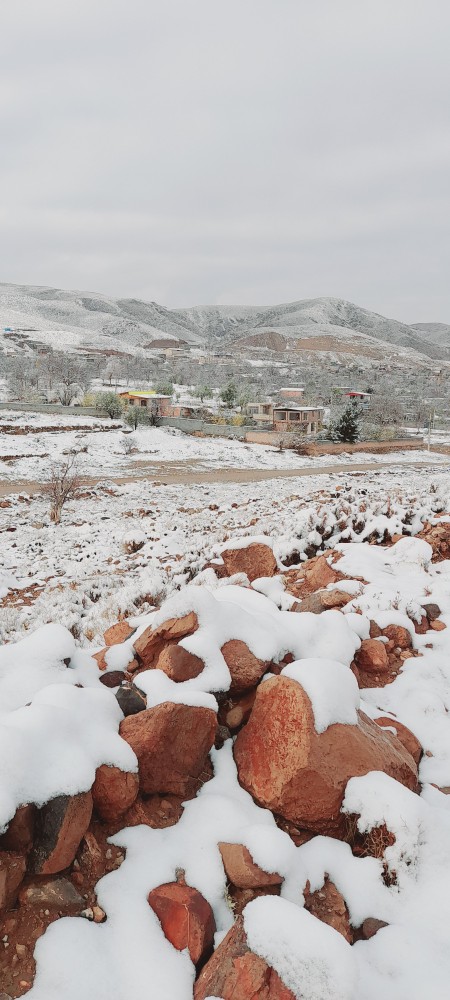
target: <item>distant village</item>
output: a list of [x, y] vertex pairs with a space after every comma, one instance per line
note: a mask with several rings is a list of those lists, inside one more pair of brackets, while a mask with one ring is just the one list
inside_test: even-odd
[[63, 353], [39, 339], [39, 330], [3, 328], [3, 350], [0, 354], [1, 400], [93, 407], [101, 393], [114, 392], [122, 402], [125, 410], [137, 407], [165, 422], [198, 421], [234, 426], [245, 425], [259, 434], [293, 432], [298, 435], [313, 436], [321, 432], [331, 417], [352, 401], [357, 403], [365, 422], [372, 425], [372, 437], [378, 424], [382, 429], [403, 426], [419, 430], [431, 426], [446, 429], [450, 427], [450, 391], [449, 366], [446, 362], [409, 360], [404, 354], [388, 361], [359, 354], [314, 351], [305, 349], [280, 352], [265, 347], [248, 345], [194, 347], [168, 337], [161, 337], [129, 352], [97, 347], [79, 346]]

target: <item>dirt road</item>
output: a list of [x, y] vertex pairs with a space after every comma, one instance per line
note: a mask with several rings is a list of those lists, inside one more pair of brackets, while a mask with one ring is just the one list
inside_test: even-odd
[[[123, 484], [144, 481], [160, 485], [193, 485], [227, 483], [246, 483], [259, 482], [272, 479], [301, 478], [311, 476], [323, 476], [333, 474], [345, 475], [349, 473], [393, 469], [388, 463], [358, 463], [323, 466], [313, 465], [296, 469], [215, 469], [201, 470], [192, 468], [192, 463], [172, 463], [168, 462], [161, 466], [153, 466], [130, 475], [116, 476], [86, 477], [82, 483], [89, 487], [106, 480], [118, 484]], [[1, 481], [0, 486], [0, 497], [16, 493], [31, 495], [41, 493], [43, 484], [37, 481]], [[424, 462], [406, 461], [398, 464], [393, 463], [393, 467], [424, 469], [428, 467]], [[443, 468], [433, 464], [431, 468]]]

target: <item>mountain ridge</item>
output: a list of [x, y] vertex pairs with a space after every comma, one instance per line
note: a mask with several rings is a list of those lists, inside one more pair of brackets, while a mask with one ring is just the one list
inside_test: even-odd
[[205, 305], [170, 309], [157, 303], [136, 298], [110, 297], [100, 293], [77, 290], [70, 291], [46, 286], [0, 284], [0, 347], [5, 345], [5, 327], [32, 332], [37, 340], [61, 346], [61, 335], [66, 348], [140, 348], [164, 338], [187, 344], [192, 347], [260, 347], [267, 343], [277, 344], [280, 350], [320, 350], [323, 342], [339, 353], [377, 352], [402, 355], [406, 353], [422, 359], [450, 361], [450, 325], [439, 323], [405, 324], [341, 299], [327, 296], [265, 306]]

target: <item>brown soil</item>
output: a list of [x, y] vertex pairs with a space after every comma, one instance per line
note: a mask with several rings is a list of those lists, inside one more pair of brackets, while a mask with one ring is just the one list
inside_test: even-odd
[[[345, 475], [352, 472], [380, 471], [391, 468], [388, 463], [357, 463], [345, 465], [335, 465], [294, 469], [226, 469], [196, 470], [192, 468], [193, 462], [189, 461], [184, 468], [183, 463], [167, 462], [162, 466], [152, 466], [149, 462], [146, 470], [137, 475], [111, 476], [106, 474], [97, 478], [87, 478], [83, 480], [84, 487], [93, 487], [103, 481], [113, 482], [119, 485], [141, 481], [151, 481], [154, 486], [177, 485], [192, 485], [230, 483], [245, 483], [260, 482], [273, 479], [298, 478], [336, 474]], [[42, 493], [43, 486], [42, 482], [22, 480], [20, 481], [0, 482], [0, 496], [7, 496], [18, 493], [32, 495]], [[401, 467], [425, 468], [424, 462], [404, 461]]]

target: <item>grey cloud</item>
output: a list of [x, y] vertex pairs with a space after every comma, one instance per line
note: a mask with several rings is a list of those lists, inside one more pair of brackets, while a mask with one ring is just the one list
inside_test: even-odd
[[71, 5], [55, 0], [4, 0], [1, 15], [0, 68], [0, 280], [86, 288], [116, 295], [137, 295], [176, 306], [205, 302], [265, 303], [331, 293], [407, 321], [450, 320], [448, 281], [450, 174], [448, 34], [450, 10], [447, 0], [229, 0], [79, 0]]

